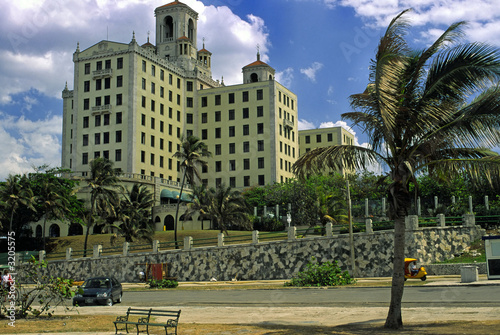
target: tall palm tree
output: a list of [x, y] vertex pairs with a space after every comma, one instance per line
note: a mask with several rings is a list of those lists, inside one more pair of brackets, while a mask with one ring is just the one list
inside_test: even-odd
[[9, 175], [5, 182], [0, 189], [0, 198], [5, 209], [10, 212], [9, 229], [12, 232], [14, 216], [16, 212], [20, 207], [24, 206], [33, 211], [37, 211], [34, 207], [35, 200], [33, 193], [26, 175], [21, 176], [19, 175]]
[[189, 205], [185, 215], [188, 216], [195, 212], [199, 212], [203, 215], [207, 216], [216, 221], [221, 232], [225, 232], [228, 236], [228, 225], [239, 226], [249, 230], [251, 229], [251, 223], [249, 217], [249, 209], [242, 194], [223, 184], [218, 187], [208, 189], [203, 185], [195, 190], [192, 203]]
[[385, 327], [397, 329], [402, 327], [401, 304], [404, 287], [405, 216], [409, 213], [412, 198], [409, 187], [411, 183], [417, 185], [416, 174], [427, 170], [431, 176], [446, 176], [452, 178], [462, 171], [475, 178], [483, 171], [488, 176], [498, 172], [498, 155], [486, 148], [498, 145], [500, 138], [500, 89], [497, 85], [500, 78], [500, 51], [482, 43], [457, 43], [462, 35], [463, 22], [454, 23], [431, 45], [423, 50], [412, 50], [404, 38], [409, 25], [404, 11], [394, 18], [381, 38], [376, 55], [370, 67], [369, 84], [364, 92], [350, 96], [350, 103], [355, 111], [341, 115], [344, 119], [351, 120], [369, 135], [370, 148], [340, 145], [312, 150], [297, 161], [294, 168], [299, 175], [327, 167], [354, 169], [365, 168], [376, 161], [386, 166], [391, 183], [388, 187], [389, 213], [395, 224], [395, 233], [391, 301]]
[[117, 229], [119, 234], [123, 236], [127, 242], [132, 242], [136, 239], [144, 239], [151, 242], [154, 231], [151, 219], [151, 213], [154, 202], [153, 194], [148, 190], [146, 185], [137, 183], [135, 183], [131, 190], [127, 190], [127, 192], [120, 201], [120, 205], [118, 210], [117, 217], [119, 224], [108, 224], [108, 227], [113, 227]]
[[44, 214], [43, 229], [42, 237], [43, 241], [42, 244], [45, 251], [45, 240], [46, 226], [47, 220], [52, 219], [63, 219], [65, 215], [69, 210], [69, 200], [63, 196], [61, 196], [62, 192], [59, 184], [53, 179], [46, 178], [41, 181], [37, 196], [36, 197], [37, 201], [40, 205]]
[[120, 170], [113, 167], [113, 162], [105, 158], [100, 157], [95, 159], [90, 162], [90, 172], [88, 178], [86, 179], [87, 185], [86, 187], [90, 194], [90, 211], [88, 217], [87, 229], [84, 244], [84, 257], [86, 257], [89, 232], [93, 225], [94, 216], [96, 210], [103, 211], [113, 211], [119, 202], [117, 190], [121, 187], [118, 185]]
[[207, 162], [203, 158], [211, 157], [211, 153], [205, 143], [195, 136], [181, 137], [181, 148], [172, 156], [180, 162], [180, 167], [183, 171], [180, 193], [176, 208], [176, 212], [174, 230], [175, 247], [178, 248], [177, 239], [178, 213], [183, 191], [186, 181], [191, 185], [195, 185], [195, 178], [200, 179], [200, 178], [197, 166], [207, 166]]

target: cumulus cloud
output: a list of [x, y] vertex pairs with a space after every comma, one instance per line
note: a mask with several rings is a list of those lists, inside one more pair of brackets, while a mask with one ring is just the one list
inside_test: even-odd
[[323, 64], [319, 62], [314, 62], [310, 67], [302, 69], [300, 69], [300, 72], [306, 76], [307, 78], [313, 82], [317, 81], [316, 80], [316, 75], [318, 71], [322, 68], [323, 68]]
[[299, 132], [301, 130], [315, 129], [316, 128], [314, 124], [313, 123], [308, 121], [304, 119], [299, 119], [298, 122], [298, 128]]
[[289, 67], [284, 70], [276, 73], [275, 77], [277, 81], [283, 85], [288, 88], [291, 88], [293, 82], [294, 76], [294, 72], [293, 68]]
[[62, 118], [59, 116], [53, 116], [44, 120], [34, 121], [28, 120], [23, 117], [17, 118], [4, 114], [0, 116], [0, 144], [0, 156], [3, 158], [0, 161], [0, 180], [4, 180], [9, 174], [19, 174], [31, 172], [33, 166], [39, 166], [45, 164], [55, 167], [60, 166], [61, 160], [61, 145], [59, 137], [62, 125]]

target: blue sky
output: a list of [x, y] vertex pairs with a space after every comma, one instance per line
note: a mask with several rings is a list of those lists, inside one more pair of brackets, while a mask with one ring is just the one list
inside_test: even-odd
[[[464, 20], [470, 22], [465, 34], [468, 40], [486, 42], [500, 47], [500, 7], [497, 0], [307, 0], [183, 0], [199, 13], [198, 28], [199, 49], [204, 38], [206, 48], [213, 53], [212, 60], [213, 79], [223, 79], [226, 85], [242, 83], [241, 68], [255, 60], [258, 44], [262, 59], [276, 70], [278, 80], [298, 95], [299, 129], [306, 129], [337, 125], [349, 127], [339, 116], [349, 110], [348, 96], [363, 91], [367, 83], [369, 62], [374, 55], [378, 40], [391, 18], [404, 9], [413, 7], [414, 11], [409, 16], [413, 26], [408, 37], [415, 48], [424, 47], [453, 22]], [[0, 154], [0, 181], [10, 174], [32, 171], [33, 166], [48, 164], [55, 167], [60, 165], [62, 107], [61, 92], [67, 81], [69, 89], [73, 87], [73, 70], [72, 55], [78, 43], [83, 50], [104, 39], [126, 43], [130, 42], [134, 30], [139, 44], [145, 43], [149, 32], [154, 42], [154, 9], [169, 2], [154, 0], [18, 0], [3, 4], [0, 14]], [[354, 128], [358, 143], [363, 145], [367, 140], [361, 130]]]

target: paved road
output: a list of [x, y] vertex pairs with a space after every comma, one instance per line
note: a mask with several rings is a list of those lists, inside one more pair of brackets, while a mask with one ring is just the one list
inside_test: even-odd
[[[388, 306], [390, 299], [390, 287], [366, 288], [358, 288], [331, 288], [327, 289], [315, 288], [259, 290], [194, 290], [150, 291], [143, 292], [131, 291], [125, 292], [123, 299], [123, 305], [140, 306], [163, 306], [167, 305], [186, 306], [220, 306], [243, 307], [259, 306], [264, 307], [289, 307], [298, 306], [305, 307], [309, 306], [326, 307], [353, 307], [357, 306], [376, 307]], [[423, 287], [406, 287], [403, 299], [403, 307], [445, 307], [449, 306], [458, 307], [500, 307], [500, 289], [496, 286], [453, 286], [449, 287], [433, 286]]]

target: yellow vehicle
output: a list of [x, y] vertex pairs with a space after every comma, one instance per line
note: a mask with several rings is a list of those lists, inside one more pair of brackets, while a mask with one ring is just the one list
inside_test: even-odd
[[417, 259], [413, 258], [405, 258], [404, 270], [405, 272], [405, 281], [408, 279], [420, 279], [425, 282], [427, 273], [424, 267], [416, 268], [412, 269], [410, 264], [414, 263], [416, 266]]

